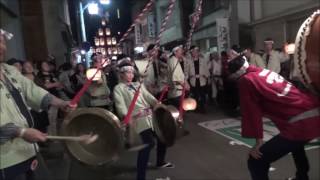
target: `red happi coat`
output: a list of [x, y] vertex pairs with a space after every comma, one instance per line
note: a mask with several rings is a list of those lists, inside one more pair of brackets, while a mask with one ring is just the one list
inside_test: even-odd
[[299, 118], [300, 120], [294, 122], [290, 122], [294, 117], [309, 110], [316, 110], [316, 112], [320, 111], [320, 103], [319, 98], [309, 93], [303, 92], [295, 87], [289, 82], [285, 80], [278, 74], [269, 70], [250, 66], [247, 70], [246, 74], [239, 78], [240, 101], [242, 118], [242, 136], [252, 138], [263, 138], [263, 127], [262, 116], [270, 118], [279, 130], [280, 131], [280, 135], [291, 140], [309, 140], [320, 137], [320, 116], [318, 115], [313, 117]]

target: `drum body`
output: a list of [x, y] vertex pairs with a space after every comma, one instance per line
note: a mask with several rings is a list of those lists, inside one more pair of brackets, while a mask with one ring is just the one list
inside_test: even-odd
[[294, 76], [298, 76], [301, 81], [312, 91], [318, 94], [320, 93], [320, 34], [320, 10], [315, 11], [309, 18], [305, 20], [303, 24], [302, 24], [296, 37], [295, 45], [294, 66], [295, 64], [294, 71]]
[[169, 105], [167, 106], [162, 104], [158, 104], [154, 109], [153, 116], [153, 124], [155, 132], [160, 140], [161, 141], [169, 147], [173, 145], [174, 145], [175, 141], [176, 141], [177, 133], [178, 126], [179, 112], [174, 106]]
[[98, 139], [91, 144], [82, 144], [78, 142], [66, 141], [66, 146], [68, 150], [72, 157], [85, 164], [93, 166], [98, 166], [107, 164], [117, 160], [123, 148], [123, 135], [122, 131], [120, 127], [120, 122], [118, 118], [112, 113], [104, 109], [98, 108], [79, 108], [74, 111], [68, 115], [65, 119], [63, 123], [62, 132], [64, 136], [77, 136], [85, 134], [98, 134]]

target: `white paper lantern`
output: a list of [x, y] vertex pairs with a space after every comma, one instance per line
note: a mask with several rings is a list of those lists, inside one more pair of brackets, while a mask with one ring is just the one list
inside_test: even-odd
[[107, 40], [107, 45], [111, 45], [112, 41], [111, 43], [111, 38], [108, 37]]
[[93, 76], [95, 77], [91, 80], [96, 81], [97, 81], [101, 79], [102, 74], [101, 71], [95, 68], [90, 68], [92, 69], [88, 69], [86, 72], [86, 75], [87, 79], [91, 79]]
[[112, 37], [112, 44], [115, 45], [116, 45], [117, 42], [115, 37]]
[[295, 50], [295, 45], [296, 44], [292, 43], [287, 45], [286, 46], [285, 48], [287, 53], [290, 54], [294, 54]]
[[101, 28], [98, 29], [98, 34], [99, 36], [103, 36], [103, 29]]
[[110, 28], [105, 28], [105, 32], [106, 36], [110, 36], [111, 34]]
[[197, 101], [196, 103], [195, 99], [191, 98], [187, 98], [185, 99], [184, 100], [182, 106], [185, 111], [194, 110], [195, 110], [197, 106]]

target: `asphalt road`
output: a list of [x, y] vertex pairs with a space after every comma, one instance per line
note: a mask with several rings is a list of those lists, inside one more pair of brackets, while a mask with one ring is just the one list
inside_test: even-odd
[[[222, 119], [229, 117], [219, 109], [209, 106], [207, 114], [202, 114], [191, 112], [186, 113], [186, 128], [191, 132], [190, 135], [180, 138], [173, 147], [169, 148], [167, 154], [167, 161], [174, 163], [176, 167], [172, 169], [156, 169], [151, 167], [147, 173], [147, 179], [181, 180], [245, 180], [250, 178], [246, 163], [248, 155], [249, 148], [241, 145], [230, 145], [230, 140], [220, 135], [206, 129], [198, 125], [199, 122]], [[45, 157], [49, 172], [54, 179], [61, 180], [103, 180], [110, 179], [114, 180], [127, 179], [134, 179], [136, 174], [136, 152], [125, 152], [116, 163], [102, 167], [91, 167], [81, 164], [76, 161], [70, 159], [66, 153], [62, 158], [49, 158]], [[275, 180], [283, 180], [287, 177], [292, 177], [295, 173], [295, 169], [291, 155], [290, 154], [271, 165], [275, 170], [270, 172], [270, 179]], [[311, 180], [320, 180], [320, 150], [319, 149], [308, 150], [307, 154], [309, 158], [311, 169], [309, 174]], [[155, 152], [156, 151], [152, 151], [150, 162], [155, 163]], [[57, 147], [61, 149], [60, 145], [56, 144]]]

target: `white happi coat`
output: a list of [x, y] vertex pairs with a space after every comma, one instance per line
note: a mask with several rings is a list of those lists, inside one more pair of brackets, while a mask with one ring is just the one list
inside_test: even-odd
[[200, 86], [205, 86], [207, 83], [207, 81], [210, 76], [209, 67], [208, 68], [208, 63], [205, 59], [204, 57], [200, 56], [199, 59], [199, 74], [197, 75], [195, 74], [195, 70], [194, 61], [192, 57], [190, 55], [190, 58], [188, 60], [187, 66], [185, 70], [186, 77], [190, 82], [191, 86], [194, 87], [196, 86], [196, 80], [199, 79], [200, 81]]
[[252, 52], [249, 59], [249, 63], [252, 65], [263, 68], [263, 70], [266, 66], [266, 63], [265, 62], [260, 55], [257, 54]]
[[[178, 83], [176, 82], [185, 82], [185, 75], [178, 60], [175, 56], [172, 56], [168, 61], [168, 67], [167, 65], [168, 71], [168, 83], [170, 86], [168, 94], [169, 99], [170, 98], [174, 98], [182, 95], [182, 91], [183, 87]], [[184, 65], [185, 66], [187, 62], [185, 60]]]
[[[147, 90], [144, 85], [142, 85], [139, 96], [135, 104], [135, 106], [131, 116], [132, 118], [131, 120], [133, 124], [133, 126], [137, 133], [141, 133], [143, 131], [148, 129], [153, 128], [152, 121], [152, 107], [156, 105], [157, 101], [155, 97], [150, 94]], [[117, 112], [120, 118], [123, 119], [126, 115], [128, 113], [128, 109], [133, 98], [135, 93], [139, 86], [139, 82], [134, 82], [130, 83], [135, 87], [131, 88], [128, 84], [121, 82], [119, 84], [115, 86], [114, 91], [114, 100]]]
[[281, 69], [281, 64], [289, 59], [288, 55], [285, 54], [281, 52], [281, 53], [274, 50], [273, 49], [270, 53], [270, 56], [268, 64], [265, 63], [267, 63], [266, 59], [267, 57], [267, 53], [263, 54], [262, 58], [264, 61], [266, 69], [268, 69], [277, 73], [280, 73]]

